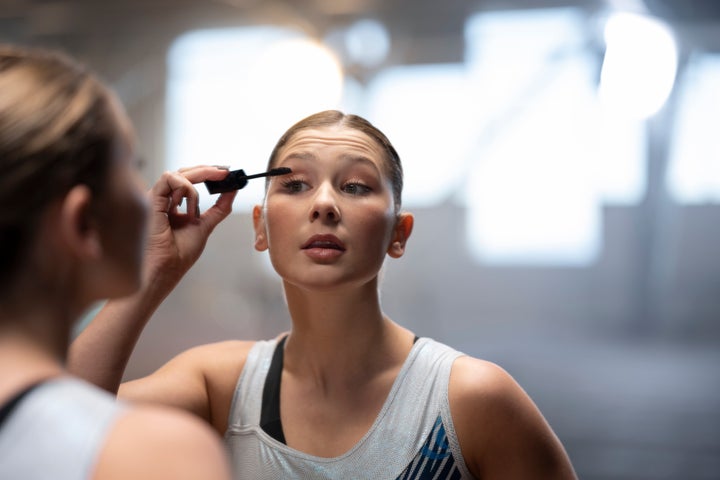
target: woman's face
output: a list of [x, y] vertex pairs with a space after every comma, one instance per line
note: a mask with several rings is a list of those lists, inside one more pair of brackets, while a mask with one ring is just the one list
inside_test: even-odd
[[133, 292], [139, 287], [142, 261], [146, 238], [148, 203], [144, 186], [137, 169], [137, 163], [134, 150], [132, 132], [127, 129], [121, 129], [119, 147], [110, 169], [107, 186], [102, 198], [101, 217], [101, 236], [109, 270], [107, 278], [114, 278], [113, 289], [109, 296], [126, 295]]
[[278, 153], [275, 167], [289, 167], [293, 173], [273, 178], [268, 187], [264, 208], [256, 207], [254, 213], [257, 250], [268, 249], [273, 266], [285, 281], [305, 288], [326, 289], [346, 285], [363, 284], [375, 279], [387, 254], [398, 258], [403, 253], [405, 242], [411, 230], [412, 220], [408, 214], [396, 215], [391, 184], [386, 172], [384, 152], [370, 137], [354, 129], [338, 126], [300, 130]]

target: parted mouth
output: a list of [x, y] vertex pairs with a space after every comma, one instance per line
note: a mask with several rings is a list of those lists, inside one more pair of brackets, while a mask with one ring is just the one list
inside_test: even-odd
[[331, 249], [343, 251], [345, 250], [344, 244], [338, 238], [333, 235], [314, 235], [303, 244], [301, 248], [304, 249], [320, 248], [327, 249]]

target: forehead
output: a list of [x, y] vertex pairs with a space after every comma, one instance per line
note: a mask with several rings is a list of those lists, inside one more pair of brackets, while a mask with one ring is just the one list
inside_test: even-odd
[[280, 151], [278, 157], [278, 163], [297, 154], [312, 155], [326, 153], [341, 156], [356, 156], [366, 158], [381, 166], [385, 167], [385, 152], [372, 137], [356, 129], [343, 126], [329, 126], [304, 129], [296, 132]]

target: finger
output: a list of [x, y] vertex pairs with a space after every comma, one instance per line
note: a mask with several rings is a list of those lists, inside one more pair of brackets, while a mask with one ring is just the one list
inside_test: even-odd
[[181, 175], [188, 179], [192, 183], [194, 184], [202, 182], [206, 180], [222, 180], [229, 174], [229, 168], [220, 166], [209, 166], [201, 165], [191, 167], [183, 168], [178, 171]]
[[189, 181], [182, 175], [176, 172], [165, 171], [151, 189], [151, 193], [156, 196], [167, 197], [175, 190], [179, 188], [192, 188], [192, 183]]
[[193, 195], [187, 197], [187, 201], [186, 206], [187, 210], [186, 211], [189, 216], [194, 219], [199, 219], [200, 215], [199, 202], [199, 195], [196, 189], [193, 188]]
[[183, 167], [179, 168], [178, 172], [182, 173], [198, 169], [205, 169], [209, 168], [218, 169], [222, 170], [229, 171], [230, 167], [226, 165], [196, 165], [188, 167]]
[[230, 192], [222, 193], [216, 201], [214, 205], [202, 214], [201, 218], [209, 233], [223, 220], [232, 212], [232, 204], [238, 191], [232, 191]]
[[179, 206], [183, 198], [197, 198], [198, 194], [190, 181], [182, 175], [176, 172], [165, 172], [153, 186], [150, 191], [151, 202], [156, 211], [166, 213], [173, 211]]
[[235, 190], [234, 191], [222, 193], [216, 201], [214, 206], [223, 212], [224, 215], [229, 215], [232, 211], [232, 205], [235, 198], [238, 192], [239, 191]]
[[175, 213], [178, 208], [182, 206], [183, 198], [188, 198], [188, 201], [186, 203], [186, 207], [189, 208], [192, 202], [191, 198], [193, 191], [197, 196], [197, 192], [192, 188], [178, 188], [173, 190], [171, 196], [171, 207]]

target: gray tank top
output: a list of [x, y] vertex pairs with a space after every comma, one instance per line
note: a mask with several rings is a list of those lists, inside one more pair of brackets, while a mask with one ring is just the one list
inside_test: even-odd
[[448, 383], [452, 364], [461, 353], [428, 338], [420, 338], [415, 344], [399, 373], [383, 406], [371, 428], [357, 444], [343, 455], [332, 458], [317, 457], [293, 449], [268, 435], [259, 425], [261, 416], [263, 389], [276, 344], [275, 340], [257, 342], [250, 351], [237, 385], [232, 404], [225, 438], [236, 478], [269, 479], [434, 479], [472, 479], [460, 450], [450, 413], [448, 398]]
[[82, 381], [68, 377], [49, 381], [38, 386], [22, 399], [7, 418], [0, 429], [0, 480], [41, 480], [49, 479], [78, 480], [91, 478], [98, 455], [105, 441], [106, 434], [124, 407], [110, 394]]

